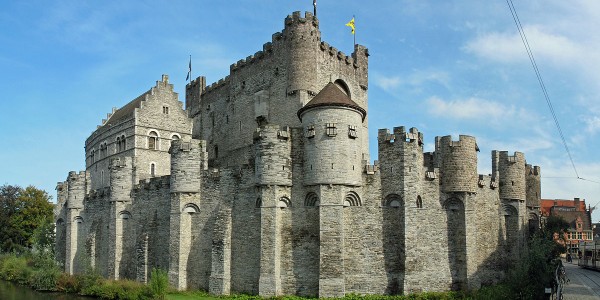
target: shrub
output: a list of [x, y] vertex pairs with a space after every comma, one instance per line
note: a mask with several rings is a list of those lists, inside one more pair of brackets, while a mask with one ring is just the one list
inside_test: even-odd
[[66, 273], [61, 273], [58, 278], [57, 281], [57, 288], [56, 286], [57, 291], [59, 291], [69, 293], [79, 293], [81, 289], [81, 287], [78, 278], [75, 276], [70, 275]]
[[48, 269], [39, 269], [32, 272], [29, 278], [29, 285], [36, 290], [41, 291], [53, 291], [57, 290], [57, 285], [58, 279], [62, 273], [56, 268], [50, 268]]
[[20, 257], [14, 254], [10, 254], [5, 257], [2, 264], [2, 268], [0, 270], [0, 276], [4, 279], [10, 281], [15, 281], [21, 284], [27, 284], [31, 269], [28, 265], [28, 260], [24, 257]]
[[164, 300], [167, 292], [169, 282], [168, 279], [168, 275], [166, 271], [157, 268], [153, 268], [150, 279], [149, 284], [150, 289], [152, 294], [155, 299], [159, 299]]

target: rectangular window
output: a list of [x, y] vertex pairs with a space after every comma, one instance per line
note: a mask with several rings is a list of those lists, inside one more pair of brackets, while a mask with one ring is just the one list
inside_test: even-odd
[[315, 135], [315, 130], [314, 125], [310, 125], [306, 127], [305, 137], [309, 138], [313, 138]]
[[354, 139], [357, 138], [357, 133], [356, 126], [350, 125], [348, 127], [348, 135], [349, 137]]
[[337, 132], [336, 123], [326, 123], [326, 132], [327, 136], [333, 137], [337, 135]]

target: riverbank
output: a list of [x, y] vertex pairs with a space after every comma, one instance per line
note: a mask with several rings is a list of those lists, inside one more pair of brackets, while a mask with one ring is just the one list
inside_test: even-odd
[[[12, 282], [39, 291], [57, 292], [61, 294], [77, 295], [107, 299], [145, 300], [156, 299], [181, 300], [209, 300], [224, 299], [247, 300], [259, 300], [266, 299], [259, 296], [249, 295], [213, 296], [201, 291], [178, 291], [169, 289], [167, 272], [161, 270], [153, 269], [148, 285], [129, 280], [109, 280], [103, 278], [91, 269], [80, 275], [71, 275], [63, 273], [50, 255], [30, 254], [21, 255], [9, 254], [0, 254], [0, 279]], [[414, 300], [427, 299], [431, 300], [438, 299], [450, 300], [467, 299], [512, 299], [501, 296], [510, 294], [504, 286], [494, 286], [471, 292], [427, 292], [402, 296], [364, 295], [347, 295], [340, 299], [349, 300], [361, 299], [372, 300]], [[285, 300], [303, 300], [310, 299], [296, 296], [281, 296], [270, 299]], [[32, 297], [17, 297], [16, 299], [37, 299]], [[7, 297], [0, 297], [0, 299], [12, 299]], [[45, 296], [44, 300], [53, 299]], [[63, 298], [69, 300], [78, 298]]]

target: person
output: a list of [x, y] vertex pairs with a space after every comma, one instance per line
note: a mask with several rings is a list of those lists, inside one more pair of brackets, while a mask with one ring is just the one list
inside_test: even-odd
[[570, 253], [567, 253], [567, 257], [565, 258], [567, 258], [567, 262], [571, 263], [572, 261], [572, 257]]

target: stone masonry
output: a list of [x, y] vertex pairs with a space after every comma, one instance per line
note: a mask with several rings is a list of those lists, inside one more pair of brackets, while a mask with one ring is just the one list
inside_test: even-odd
[[368, 149], [368, 49], [358, 44], [350, 56], [322, 41], [317, 17], [296, 12], [286, 18], [283, 31], [275, 33], [262, 50], [231, 65], [229, 75], [208, 86], [202, 75], [186, 86], [185, 109], [165, 74], [152, 88], [120, 109], [114, 109], [85, 142], [86, 171], [69, 173], [66, 181], [57, 184], [56, 228], [57, 232], [56, 254], [68, 273], [80, 273], [92, 267], [107, 278], [126, 278], [147, 282], [153, 267], [168, 271], [170, 283], [179, 289], [203, 289], [215, 294], [245, 293], [272, 296], [291, 294], [305, 296], [336, 297], [348, 294], [399, 294], [412, 292], [473, 289], [499, 281], [525, 248], [527, 233], [539, 226], [540, 168], [526, 164], [523, 152], [492, 151], [492, 175], [477, 174], [477, 143], [473, 136], [435, 137], [435, 152], [423, 153], [424, 134], [417, 129], [400, 127], [378, 130], [378, 159], [372, 165]]

